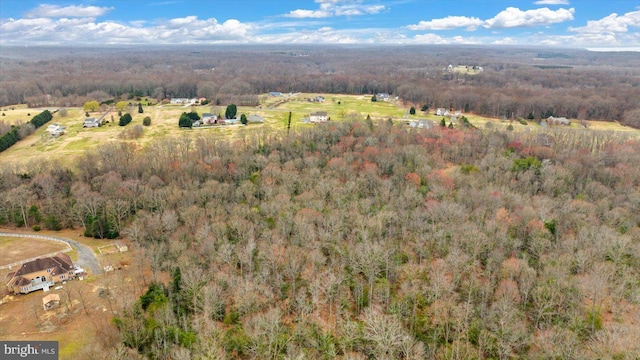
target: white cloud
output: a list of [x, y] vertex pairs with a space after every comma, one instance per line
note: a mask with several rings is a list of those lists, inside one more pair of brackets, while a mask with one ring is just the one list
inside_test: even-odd
[[486, 20], [484, 26], [487, 28], [507, 28], [524, 27], [545, 26], [557, 23], [573, 20], [574, 8], [568, 9], [563, 8], [556, 10], [552, 10], [547, 7], [524, 11], [514, 7], [509, 7], [499, 13], [493, 18]]
[[434, 19], [430, 21], [421, 21], [415, 25], [409, 25], [407, 28], [410, 30], [446, 30], [460, 28], [464, 27], [471, 31], [475, 30], [479, 26], [483, 25], [484, 21], [478, 18], [473, 17], [457, 16], [447, 16], [449, 17], [438, 19]]
[[323, 18], [330, 17], [331, 15], [332, 14], [328, 12], [323, 10], [306, 10], [298, 9], [290, 12], [289, 14], [285, 15], [286, 17], [297, 18]]
[[31, 11], [26, 13], [25, 16], [29, 18], [51, 18], [74, 17], [100, 17], [114, 8], [111, 7], [84, 6], [84, 5], [62, 7], [57, 5], [45, 4], [38, 5], [38, 7]]
[[582, 34], [601, 34], [624, 33], [628, 32], [630, 26], [640, 28], [640, 11], [625, 13], [622, 17], [615, 13], [613, 13], [599, 20], [594, 20], [588, 21], [586, 26], [580, 27], [570, 27], [569, 30], [570, 31]]
[[457, 16], [449, 16], [445, 18], [435, 19], [428, 21], [421, 21], [417, 24], [407, 26], [408, 29], [416, 31], [423, 30], [448, 30], [460, 28], [466, 28], [467, 31], [474, 31], [481, 26], [492, 29], [523, 27], [546, 26], [556, 23], [572, 20], [575, 9], [564, 9], [552, 10], [547, 7], [524, 11], [514, 7], [509, 7], [490, 19], [484, 20], [475, 17]]
[[363, 4], [363, 0], [316, 0], [314, 1], [320, 5], [318, 10], [297, 9], [289, 12], [290, 13], [284, 15], [285, 17], [298, 18], [323, 18], [335, 16], [357, 16], [371, 14], [377, 14], [387, 9], [385, 5], [373, 5]]
[[569, 5], [569, 1], [567, 0], [539, 0], [535, 2], [534, 3], [534, 4], [539, 5]]
[[96, 22], [94, 18], [62, 18], [58, 19], [44, 18], [22, 19], [8, 19], [0, 23], [0, 44], [7, 45], [28, 43], [45, 44], [91, 43], [108, 44], [125, 44], [154, 43], [171, 44], [243, 42], [249, 42], [255, 29], [253, 25], [231, 19], [221, 23], [214, 18], [204, 19], [199, 19], [195, 16], [171, 19], [163, 23], [147, 26], [143, 26], [137, 22], [126, 24], [109, 21]]

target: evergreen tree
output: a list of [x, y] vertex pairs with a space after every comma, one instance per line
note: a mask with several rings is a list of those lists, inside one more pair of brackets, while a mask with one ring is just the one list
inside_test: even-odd
[[415, 115], [416, 111], [415, 107], [413, 106], [412, 105], [409, 112], [411, 115]]
[[247, 116], [245, 114], [241, 114], [241, 117], [240, 122], [244, 125], [246, 125], [248, 121]]
[[202, 119], [201, 118], [197, 113], [196, 111], [192, 111], [186, 114], [192, 121], [192, 122], [195, 121]]
[[237, 107], [235, 104], [231, 104], [227, 106], [225, 113], [225, 118], [227, 119], [231, 119], [236, 117], [237, 113]]
[[143, 109], [142, 104], [140, 103], [138, 103], [138, 113], [142, 113], [144, 112]]
[[188, 115], [187, 113], [183, 112], [180, 117], [179, 120], [179, 127], [184, 128], [186, 127], [191, 128], [192, 126], [192, 120]]
[[130, 114], [128, 112], [120, 117], [119, 124], [119, 126], [125, 126], [131, 122], [132, 120], [132, 118]]

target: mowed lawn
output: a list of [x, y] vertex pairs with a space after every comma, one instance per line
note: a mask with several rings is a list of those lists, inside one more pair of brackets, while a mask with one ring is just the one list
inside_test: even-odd
[[31, 108], [27, 108], [28, 105], [22, 104], [20, 105], [15, 105], [0, 107], [0, 122], [10, 125], [14, 125], [20, 123], [26, 123], [30, 121], [33, 117], [43, 111], [45, 109]]
[[375, 119], [385, 119], [389, 118], [396, 119], [402, 118], [406, 112], [402, 105], [398, 106], [392, 101], [387, 102], [383, 101], [371, 102], [371, 96], [338, 95], [322, 94], [325, 98], [325, 102], [311, 102], [306, 99], [317, 96], [314, 94], [300, 94], [276, 108], [281, 111], [288, 112], [290, 111], [299, 117], [308, 117], [310, 113], [318, 111], [326, 111], [331, 120], [341, 120], [356, 115], [364, 118], [368, 115]]

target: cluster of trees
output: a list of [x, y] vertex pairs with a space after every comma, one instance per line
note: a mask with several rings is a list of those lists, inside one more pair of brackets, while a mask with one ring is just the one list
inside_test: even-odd
[[50, 121], [54, 115], [49, 111], [45, 110], [32, 118], [28, 123], [8, 126], [1, 126], [5, 124], [0, 124], [0, 152], [4, 151], [19, 141], [32, 133], [38, 128]]
[[200, 120], [201, 116], [200, 118], [199, 114], [195, 111], [188, 112], [190, 113], [183, 112], [180, 117], [178, 123], [179, 127], [184, 128], [188, 127], [189, 128], [193, 127], [192, 126], [194, 121]]
[[85, 358], [159, 358], [385, 358], [389, 359], [514, 358], [518, 357], [575, 359], [634, 358], [640, 352], [638, 323], [625, 320], [637, 314], [640, 297], [640, 141], [611, 133], [554, 129], [538, 134], [469, 129], [410, 129], [387, 122], [373, 123], [371, 119], [318, 126], [289, 134], [259, 132], [228, 141], [192, 134], [156, 141], [141, 149], [127, 143], [112, 143], [84, 155], [72, 171], [55, 164], [37, 164], [17, 174], [8, 166], [0, 167], [0, 224], [31, 227], [50, 217], [61, 226], [84, 228], [89, 236], [104, 237], [124, 234], [142, 255], [136, 258], [152, 271], [139, 301], [114, 310], [117, 335], [101, 348], [86, 349]]
[[[551, 115], [577, 119], [593, 119], [616, 120], [632, 126], [639, 126], [633, 111], [638, 109], [640, 61], [634, 53], [596, 53], [583, 50], [560, 50], [549, 57], [549, 50], [536, 49], [435, 46], [426, 47], [354, 48], [327, 46], [304, 49], [309, 56], [295, 58], [281, 48], [235, 47], [209, 49], [200, 47], [191, 51], [156, 48], [139, 51], [128, 49], [74, 49], [72, 56], [64, 49], [52, 49], [44, 59], [38, 49], [7, 48], [0, 69], [0, 106], [25, 102], [32, 106], [77, 106], [88, 100], [107, 101], [115, 98], [125, 103], [136, 97], [149, 96], [160, 100], [172, 97], [206, 97], [216, 105], [237, 104], [244, 106], [260, 104], [259, 95], [270, 91], [317, 92], [361, 94], [393, 93], [412, 105], [426, 104], [432, 108], [442, 107], [459, 109], [493, 117], [542, 119]], [[481, 65], [486, 70], [475, 75], [442, 71], [450, 64]], [[30, 51], [37, 51], [39, 56], [33, 56]], [[50, 69], [43, 74], [41, 68]]]

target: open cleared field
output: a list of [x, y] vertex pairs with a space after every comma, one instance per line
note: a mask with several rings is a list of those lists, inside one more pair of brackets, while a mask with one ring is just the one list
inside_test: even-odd
[[[85, 152], [110, 142], [127, 141], [143, 146], [167, 136], [202, 135], [225, 138], [254, 131], [281, 131], [286, 129], [289, 112], [292, 112], [292, 130], [301, 129], [312, 125], [301, 123], [302, 119], [317, 111], [326, 111], [332, 122], [354, 119], [364, 119], [368, 114], [374, 120], [384, 120], [390, 118], [399, 123], [419, 119], [427, 119], [439, 124], [442, 118], [433, 114], [433, 108], [426, 112], [417, 111], [415, 115], [408, 115], [409, 106], [398, 100], [371, 102], [371, 95], [350, 95], [336, 94], [299, 93], [276, 97], [261, 95], [261, 105], [255, 107], [238, 106], [238, 114], [259, 115], [265, 118], [264, 124], [250, 124], [246, 126], [216, 126], [204, 128], [181, 129], [176, 125], [182, 112], [196, 111], [200, 114], [207, 112], [223, 114], [226, 106], [185, 106], [165, 105], [145, 106], [142, 114], [135, 112], [131, 114], [133, 118], [132, 122], [125, 127], [118, 126], [118, 113], [112, 112], [105, 117], [106, 124], [100, 128], [82, 128], [85, 115], [81, 108], [68, 108], [65, 118], [56, 113], [51, 123], [66, 126], [65, 134], [57, 138], [52, 138], [45, 130], [44, 126], [28, 137], [0, 154], [0, 162], [22, 165], [55, 154], [54, 158], [62, 164], [72, 167], [78, 157]], [[506, 121], [469, 114], [465, 114], [471, 123], [478, 128], [506, 129], [510, 123], [515, 130], [536, 131], [545, 129], [533, 121], [524, 126], [516, 121]], [[620, 125], [614, 122], [588, 121], [589, 130], [608, 130], [625, 132], [636, 135], [640, 134], [638, 130]], [[121, 140], [121, 133], [140, 124], [147, 115], [151, 118], [151, 126], [144, 128], [142, 137], [134, 140]], [[20, 109], [16, 108], [8, 119], [20, 118], [19, 113], [37, 113], [38, 109]], [[586, 129], [575, 120], [569, 127], [573, 129]], [[325, 96], [325, 102], [315, 102], [309, 101], [319, 95]], [[98, 117], [102, 114], [98, 112], [89, 114], [94, 117]]]
[[65, 244], [57, 242], [33, 238], [0, 237], [0, 252], [2, 255], [0, 258], [0, 266], [13, 263], [22, 260], [48, 254], [54, 252], [63, 250], [67, 248]]
[[46, 109], [42, 108], [27, 108], [27, 105], [21, 104], [19, 105], [15, 105], [0, 107], [0, 121], [10, 125], [29, 122], [34, 116]]

